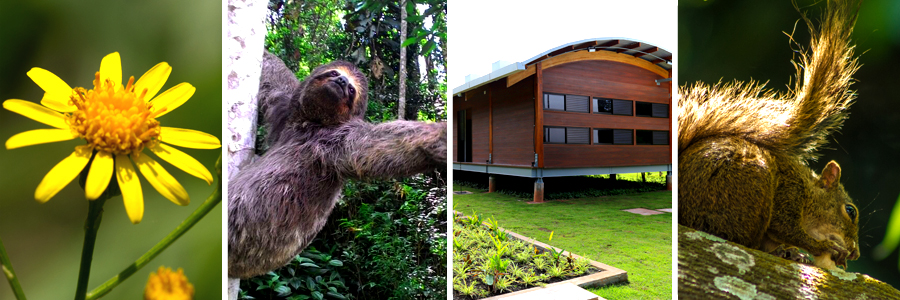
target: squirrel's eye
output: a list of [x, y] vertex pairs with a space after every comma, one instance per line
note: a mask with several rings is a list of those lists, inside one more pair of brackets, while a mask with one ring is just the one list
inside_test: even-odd
[[855, 221], [857, 216], [857, 212], [855, 207], [853, 205], [847, 204], [846, 206], [845, 204], [845, 209], [850, 218]]

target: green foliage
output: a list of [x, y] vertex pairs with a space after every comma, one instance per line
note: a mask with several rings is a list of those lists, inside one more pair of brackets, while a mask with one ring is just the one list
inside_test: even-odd
[[[900, 197], [899, 195], [897, 201], [895, 204], [888, 222], [887, 230], [883, 241], [877, 245], [873, 251], [873, 255], [876, 260], [882, 260], [892, 253], [896, 249], [898, 244], [900, 244]], [[899, 265], [897, 269], [900, 269]]]
[[[269, 5], [270, 10], [266, 40], [266, 49], [282, 59], [299, 78], [304, 78], [316, 67], [334, 60], [344, 60], [354, 63], [369, 79], [369, 112], [366, 117], [371, 121], [383, 121], [396, 119], [396, 106], [399, 95], [399, 54], [401, 46], [408, 49], [407, 67], [407, 114], [404, 119], [437, 121], [446, 119], [446, 1], [408, 1], [408, 22], [409, 36], [402, 45], [399, 41], [400, 21], [400, 10], [397, 2], [351, 0], [347, 1], [332, 0], [288, 1], [273, 0]], [[420, 56], [425, 65], [420, 65]]]
[[241, 291], [238, 299], [262, 299], [283, 298], [295, 300], [313, 299], [320, 300], [325, 298], [332, 299], [352, 299], [353, 295], [348, 294], [349, 290], [340, 272], [344, 265], [342, 261], [333, 258], [331, 254], [320, 252], [311, 246], [292, 260], [288, 265], [275, 271], [270, 272], [264, 275], [241, 281]]
[[[423, 175], [392, 184], [381, 184], [353, 182], [345, 186], [345, 198], [332, 215], [332, 219], [339, 218], [340, 226], [320, 232], [319, 237], [333, 237], [334, 241], [342, 245], [344, 262], [356, 269], [357, 282], [352, 283], [360, 294], [368, 298], [389, 299], [444, 298], [446, 294], [446, 189], [441, 178]], [[372, 204], [366, 203], [375, 200]]]
[[[588, 260], [584, 259], [577, 260], [559, 255], [553, 256], [546, 252], [540, 253], [518, 240], [502, 240], [494, 234], [500, 227], [492, 217], [487, 220], [488, 226], [472, 222], [473, 217], [467, 219], [460, 218], [455, 221], [454, 244], [471, 245], [467, 247], [454, 247], [453, 266], [453, 284], [455, 296], [465, 299], [473, 299], [484, 296], [498, 295], [506, 292], [519, 290], [547, 283], [584, 275], [598, 271], [590, 266]], [[551, 249], [552, 251], [562, 254], [562, 250]]]

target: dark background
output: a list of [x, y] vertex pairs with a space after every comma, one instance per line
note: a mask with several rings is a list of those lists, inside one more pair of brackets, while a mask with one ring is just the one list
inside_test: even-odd
[[[884, 0], [865, 0], [861, 7], [852, 40], [857, 46], [856, 51], [862, 66], [855, 76], [857, 82], [851, 87], [858, 92], [858, 97], [842, 130], [833, 135], [828, 146], [820, 150], [821, 158], [809, 165], [818, 174], [829, 160], [836, 160], [842, 167], [842, 183], [860, 210], [860, 231], [861, 259], [849, 263], [848, 271], [863, 273], [900, 288], [897, 249], [883, 261], [872, 261], [872, 249], [883, 239], [890, 214], [900, 194], [900, 132], [900, 97], [895, 89], [900, 83], [897, 73], [900, 68], [900, 1]], [[679, 0], [679, 48], [677, 60], [679, 86], [700, 81], [707, 83], [755, 80], [768, 83], [767, 87], [785, 93], [795, 71], [790, 62], [794, 55], [788, 37], [783, 32], [791, 33], [800, 15], [789, 1]], [[825, 1], [798, 0], [798, 5], [814, 19], [825, 6]], [[801, 45], [808, 46], [809, 36], [807, 26], [801, 21], [796, 24], [795, 37]]]

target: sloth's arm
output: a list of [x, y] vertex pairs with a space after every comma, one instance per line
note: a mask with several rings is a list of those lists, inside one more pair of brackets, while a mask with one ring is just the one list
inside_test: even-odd
[[345, 134], [344, 145], [337, 163], [339, 172], [346, 177], [360, 179], [382, 179], [406, 177], [431, 170], [437, 167], [445, 167], [447, 154], [446, 137], [446, 123], [429, 123], [410, 121], [395, 121], [376, 125], [358, 121], [344, 125]]

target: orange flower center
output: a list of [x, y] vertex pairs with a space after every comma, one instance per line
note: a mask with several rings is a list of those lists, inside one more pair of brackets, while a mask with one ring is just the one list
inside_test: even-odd
[[144, 101], [146, 89], [137, 94], [134, 90], [134, 76], [130, 77], [127, 86], [123, 87], [109, 80], [102, 82], [98, 71], [93, 82], [94, 89], [89, 90], [79, 87], [73, 89], [73, 95], [69, 98], [78, 109], [68, 116], [68, 122], [73, 130], [95, 150], [121, 155], [126, 155], [142, 151], [144, 147], [153, 147], [159, 142], [160, 128], [159, 123], [155, 118], [162, 110], [154, 112], [150, 111], [152, 104]]

